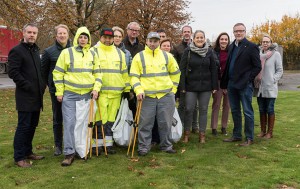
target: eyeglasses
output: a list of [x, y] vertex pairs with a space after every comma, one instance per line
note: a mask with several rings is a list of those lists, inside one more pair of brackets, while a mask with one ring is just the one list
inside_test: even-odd
[[267, 44], [271, 42], [269, 41], [262, 41], [262, 43], [266, 43]]
[[139, 32], [141, 30], [137, 30], [129, 28], [127, 29], [133, 32]]
[[122, 36], [116, 35], [113, 36], [116, 38], [122, 38]]
[[245, 30], [235, 30], [234, 33], [241, 33], [245, 32]]

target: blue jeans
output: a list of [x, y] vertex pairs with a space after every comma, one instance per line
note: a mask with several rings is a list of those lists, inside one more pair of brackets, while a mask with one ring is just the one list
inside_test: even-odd
[[269, 115], [274, 115], [274, 109], [275, 99], [277, 98], [271, 98], [257, 97], [257, 101], [259, 108], [260, 115], [261, 114], [265, 114], [267, 113]]
[[18, 111], [18, 123], [14, 138], [14, 156], [15, 162], [20, 161], [26, 159], [26, 155], [27, 156], [33, 153], [32, 148], [32, 143], [36, 128], [38, 125], [40, 115], [40, 111], [30, 112], [28, 112]]
[[229, 80], [228, 87], [228, 95], [231, 108], [232, 116], [234, 124], [233, 134], [233, 138], [243, 139], [242, 138], [242, 123], [241, 108], [241, 104], [243, 108], [244, 120], [245, 124], [244, 131], [246, 139], [247, 140], [252, 140], [253, 142], [254, 136], [254, 114], [252, 104], [253, 87], [252, 83], [248, 83], [248, 85], [243, 89], [238, 89], [234, 88], [234, 87], [230, 81]]

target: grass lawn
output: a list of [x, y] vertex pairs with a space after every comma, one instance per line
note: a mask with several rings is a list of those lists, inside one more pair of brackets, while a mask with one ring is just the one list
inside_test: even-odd
[[[207, 142], [203, 144], [198, 144], [198, 136], [192, 135], [191, 140], [188, 144], [178, 143], [174, 145], [178, 152], [174, 155], [164, 153], [155, 148], [145, 157], [131, 159], [126, 157], [127, 148], [117, 148], [117, 154], [111, 155], [106, 159], [104, 155], [93, 157], [87, 161], [76, 159], [71, 167], [62, 167], [60, 164], [64, 156], [54, 157], [51, 107], [50, 96], [46, 92], [44, 103], [44, 110], [41, 115], [40, 122], [33, 141], [34, 151], [47, 157], [42, 161], [33, 161], [33, 167], [26, 169], [19, 168], [14, 165], [13, 154], [13, 141], [14, 133], [17, 122], [17, 114], [15, 110], [14, 90], [1, 90], [0, 97], [0, 162], [0, 188], [104, 188], [160, 188], [172, 189], [191, 188], [251, 188], [255, 189], [270, 188], [300, 188], [300, 115], [300, 103], [299, 92], [292, 92], [280, 91], [276, 104], [276, 119], [274, 131], [274, 138], [267, 140], [255, 138], [255, 144], [248, 147], [240, 147], [233, 143], [223, 143], [222, 140], [225, 136], [212, 137], [210, 127], [210, 116], [208, 121]], [[260, 132], [259, 124], [258, 108], [254, 97], [253, 101], [255, 112], [255, 136]], [[232, 132], [233, 124], [230, 116], [228, 132]]]

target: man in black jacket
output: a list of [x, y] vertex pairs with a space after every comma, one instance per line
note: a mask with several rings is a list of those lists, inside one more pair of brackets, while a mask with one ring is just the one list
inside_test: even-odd
[[9, 52], [8, 59], [8, 75], [16, 84], [15, 96], [16, 102], [16, 108], [18, 112], [18, 123], [14, 139], [14, 156], [15, 164], [20, 167], [31, 167], [31, 164], [26, 161], [25, 159], [39, 160], [44, 158], [44, 156], [34, 154], [32, 150], [32, 142], [38, 122], [39, 122], [40, 112], [43, 106], [43, 95], [45, 87], [41, 74], [41, 65], [38, 46], [35, 44], [38, 32], [38, 27], [34, 24], [26, 24], [23, 29], [23, 39], [20, 44], [16, 46]]
[[[182, 41], [171, 50], [171, 52], [174, 56], [178, 64], [179, 65], [180, 65], [181, 59], [184, 51], [189, 45], [192, 41], [191, 37], [192, 35], [192, 27], [187, 25], [182, 27]], [[182, 123], [184, 123], [185, 105], [185, 93], [179, 92], [182, 90], [178, 90], [175, 96], [177, 97], [175, 98], [179, 98], [178, 112]], [[192, 129], [192, 133], [199, 133], [198, 113], [198, 109], [199, 109], [198, 105], [196, 103], [195, 108], [193, 115]], [[179, 86], [178, 88], [180, 89], [181, 87]]]
[[234, 125], [233, 134], [232, 138], [222, 140], [225, 142], [234, 142], [242, 140], [242, 126], [241, 103], [243, 108], [245, 126], [244, 130], [246, 141], [239, 146], [248, 146], [253, 144], [254, 136], [254, 114], [252, 104], [253, 87], [253, 83], [255, 76], [261, 71], [261, 66], [259, 54], [259, 50], [256, 44], [250, 42], [245, 38], [246, 34], [246, 26], [242, 23], [236, 23], [233, 28], [233, 32], [235, 37], [235, 41], [229, 46], [228, 55], [226, 66], [224, 73], [221, 80], [221, 89], [227, 89]]
[[61, 102], [57, 102], [57, 98], [55, 95], [56, 89], [53, 81], [53, 77], [52, 73], [56, 65], [57, 60], [62, 50], [71, 46], [70, 44], [69, 37], [69, 28], [65, 25], [61, 24], [57, 26], [56, 25], [55, 30], [56, 38], [55, 43], [51, 46], [45, 49], [45, 50], [42, 57], [42, 63], [41, 67], [42, 71], [42, 76], [44, 81], [48, 86], [51, 98], [52, 103], [53, 121], [53, 129], [55, 146], [55, 150], [54, 155], [57, 156], [62, 154], [62, 146], [63, 130], [63, 126], [62, 121], [63, 123], [62, 115]]
[[144, 45], [140, 44], [138, 38], [140, 30], [140, 25], [136, 22], [130, 22], [127, 26], [127, 35], [122, 42], [124, 43], [125, 47], [128, 51], [130, 51], [132, 57], [133, 57], [138, 53], [143, 50], [144, 50]]

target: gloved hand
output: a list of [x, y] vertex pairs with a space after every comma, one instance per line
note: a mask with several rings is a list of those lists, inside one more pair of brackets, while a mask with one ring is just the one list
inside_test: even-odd
[[129, 92], [123, 92], [122, 94], [122, 98], [126, 98], [129, 102], [130, 97]]

